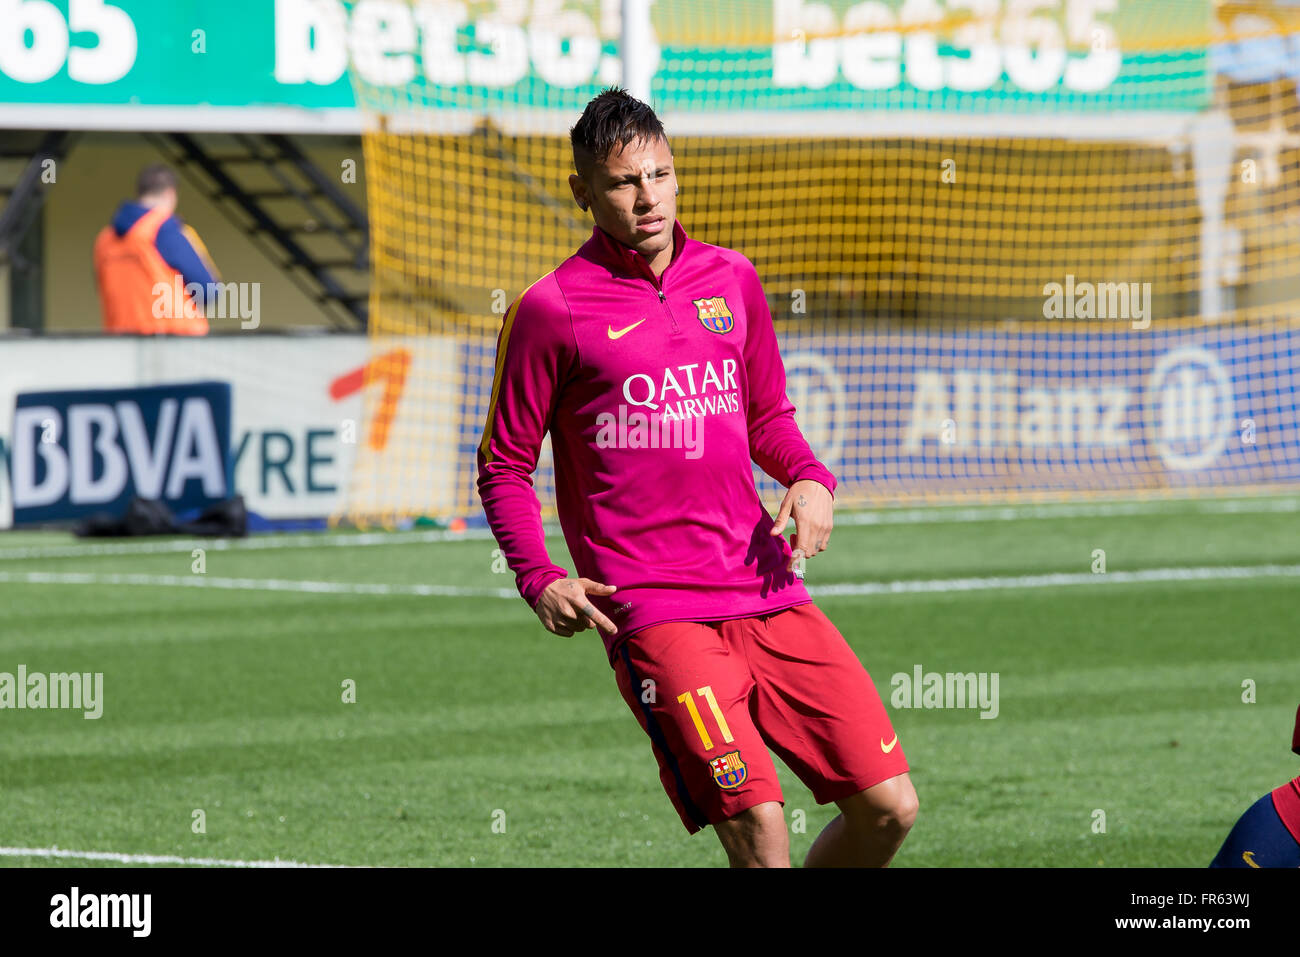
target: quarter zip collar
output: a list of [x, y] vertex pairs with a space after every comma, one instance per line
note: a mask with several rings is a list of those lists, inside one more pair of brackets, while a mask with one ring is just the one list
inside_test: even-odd
[[680, 221], [675, 219], [672, 230], [674, 248], [669, 264], [659, 277], [654, 276], [647, 259], [640, 253], [615, 239], [598, 225], [594, 226], [592, 236], [588, 243], [593, 259], [618, 274], [650, 279], [661, 290], [663, 278], [682, 253], [688, 237]]

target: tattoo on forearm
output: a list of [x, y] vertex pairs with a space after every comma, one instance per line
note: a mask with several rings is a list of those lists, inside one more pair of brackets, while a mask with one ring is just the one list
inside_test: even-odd
[[797, 505], [804, 508], [807, 504], [806, 497], [801, 494], [797, 500]]

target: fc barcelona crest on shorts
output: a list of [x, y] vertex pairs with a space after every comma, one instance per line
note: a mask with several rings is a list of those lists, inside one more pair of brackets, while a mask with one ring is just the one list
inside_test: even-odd
[[733, 751], [709, 761], [715, 780], [722, 789], [734, 789], [745, 782], [747, 775], [746, 767], [738, 751]]
[[691, 300], [697, 309], [699, 320], [707, 330], [720, 334], [724, 334], [730, 331], [734, 325], [734, 318], [723, 296]]

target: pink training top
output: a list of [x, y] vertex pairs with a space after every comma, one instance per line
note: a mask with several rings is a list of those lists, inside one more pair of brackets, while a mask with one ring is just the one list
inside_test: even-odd
[[539, 503], [531, 483], [544, 435], [550, 430], [556, 472], [557, 512], [578, 575], [618, 588], [612, 596], [588, 596], [620, 629], [612, 638], [601, 631], [611, 658], [617, 642], [650, 625], [667, 621], [731, 619], [769, 613], [812, 600], [801, 582], [786, 569], [791, 551], [785, 535], [771, 536], [774, 516], [765, 509], [754, 483], [751, 459], [784, 486], [813, 478], [834, 493], [836, 480], [814, 455], [795, 422], [769, 308], [753, 263], [737, 252], [691, 239], [675, 221], [673, 258], [657, 280], [646, 258], [597, 227], [578, 252], [524, 290], [509, 308], [499, 335], [492, 397], [478, 456], [478, 488], [486, 516], [525, 600], [534, 608], [547, 584], [570, 575], [546, 554]]

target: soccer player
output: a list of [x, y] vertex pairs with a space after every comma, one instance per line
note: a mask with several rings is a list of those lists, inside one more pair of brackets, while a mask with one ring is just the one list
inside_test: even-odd
[[[1278, 787], [1255, 802], [1236, 823], [1210, 866], [1226, 868], [1300, 867], [1300, 775], [1291, 781]], [[1298, 709], [1291, 750], [1300, 756], [1300, 709]]]
[[[487, 518], [524, 598], [548, 630], [563, 637], [597, 627], [623, 697], [652, 742], [663, 785], [689, 834], [712, 824], [732, 866], [790, 866], [783, 797], [769, 748], [782, 758], [822, 804], [834, 801], [841, 810], [814, 842], [804, 866], [886, 866], [911, 828], [918, 806], [906, 759], [870, 676], [836, 628], [812, 602], [795, 568], [829, 547], [836, 479], [816, 458], [794, 420], [769, 308], [753, 263], [737, 252], [691, 239], [677, 220], [674, 158], [662, 124], [649, 106], [615, 86], [594, 97], [570, 133], [576, 172], [568, 178], [576, 204], [595, 218], [592, 234], [576, 253], [522, 291], [503, 318], [488, 416], [478, 453], [478, 487]], [[546, 431], [552, 435], [559, 519], [579, 578], [548, 558], [532, 477]], [[757, 493], [750, 459], [788, 488], [774, 522]], [[791, 516], [797, 528], [788, 545], [782, 534]]]

